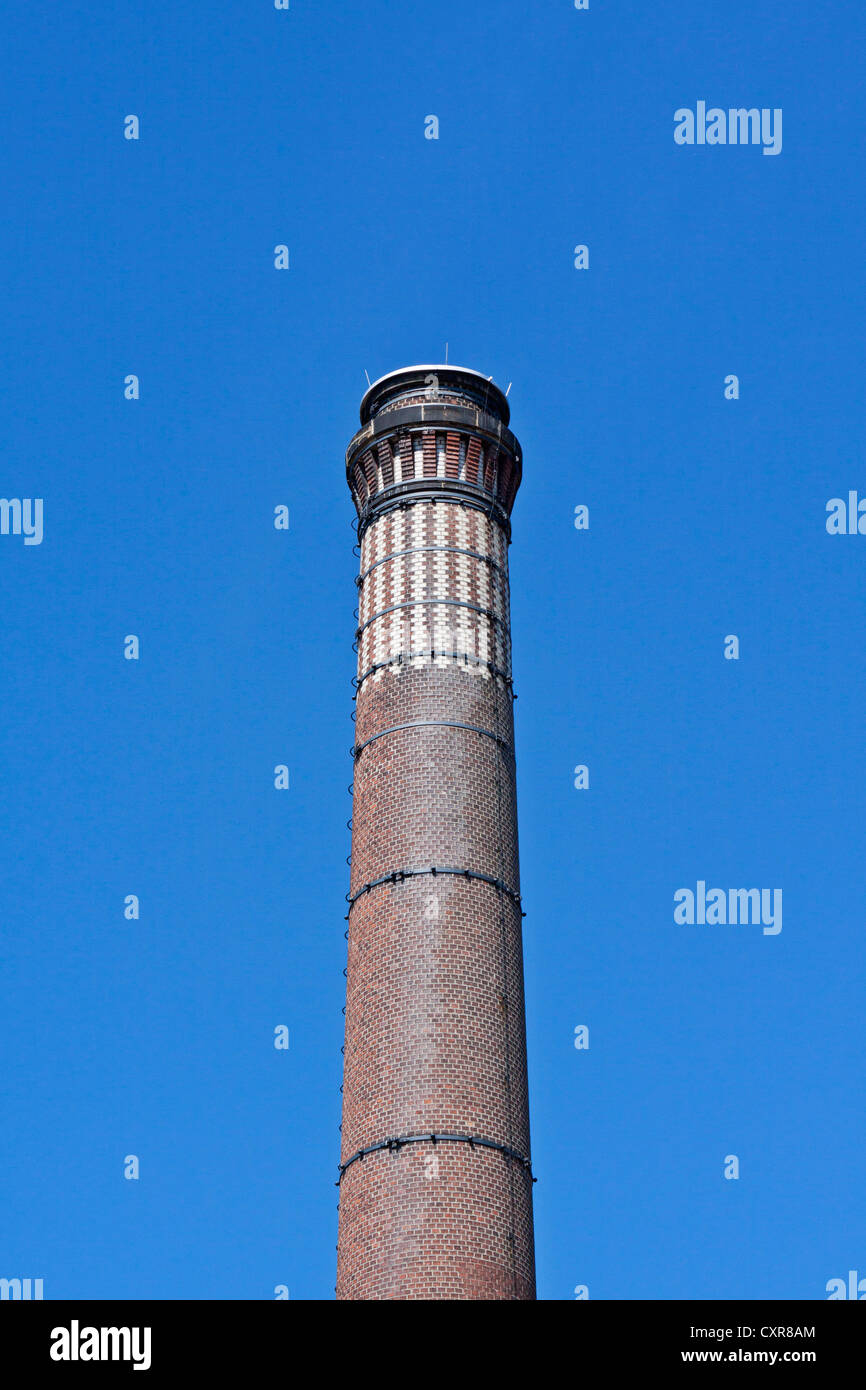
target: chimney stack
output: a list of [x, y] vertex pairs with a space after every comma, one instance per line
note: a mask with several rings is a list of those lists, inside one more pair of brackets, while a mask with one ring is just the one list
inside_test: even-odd
[[535, 1283], [513, 723], [508, 565], [511, 508], [521, 479], [521, 455], [504, 392], [475, 370], [436, 365], [404, 368], [372, 384], [361, 402], [361, 427], [346, 451], [347, 478], [357, 510], [359, 546], [356, 703], [337, 1288], [338, 1299], [437, 1300], [533, 1300]]

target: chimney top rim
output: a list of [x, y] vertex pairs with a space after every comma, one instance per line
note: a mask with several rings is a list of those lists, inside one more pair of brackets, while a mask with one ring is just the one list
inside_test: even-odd
[[[385, 374], [370, 384], [361, 401], [360, 418], [362, 425], [368, 423], [374, 416], [373, 406], [386, 385], [392, 382], [396, 386], [400, 378], [407, 378], [406, 384], [411, 385], [413, 376], [432, 373], [447, 378], [452, 377], [451, 385], [460, 385], [452, 378], [467, 377], [476, 388], [481, 384], [490, 394], [491, 413], [497, 413], [507, 427], [510, 420], [510, 408], [505, 393], [491, 378], [474, 369], [448, 363], [423, 363], [401, 367]], [[441, 387], [446, 388], [446, 381], [442, 380]]]

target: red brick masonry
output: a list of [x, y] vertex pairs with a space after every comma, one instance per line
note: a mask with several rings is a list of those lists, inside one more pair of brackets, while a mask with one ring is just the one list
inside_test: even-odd
[[476, 374], [442, 366], [394, 373], [368, 392], [346, 463], [361, 532], [356, 723], [337, 1291], [339, 1299], [535, 1299], [535, 1289], [507, 573], [508, 517], [520, 476], [520, 448], [508, 429], [508, 406], [499, 390]]

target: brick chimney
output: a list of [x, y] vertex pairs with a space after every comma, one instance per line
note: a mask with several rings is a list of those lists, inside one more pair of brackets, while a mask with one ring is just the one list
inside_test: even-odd
[[511, 432], [506, 396], [481, 373], [452, 366], [416, 366], [390, 373], [370, 387], [361, 403], [361, 427], [346, 451], [347, 478], [358, 514], [359, 546], [356, 706], [337, 1290], [338, 1299], [439, 1300], [533, 1300], [535, 1281], [513, 725], [508, 567], [510, 512], [521, 479], [521, 449]]

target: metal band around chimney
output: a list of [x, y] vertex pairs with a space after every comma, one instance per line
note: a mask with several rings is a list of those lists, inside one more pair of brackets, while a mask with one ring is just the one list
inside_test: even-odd
[[462, 600], [443, 598], [425, 598], [401, 602], [390, 606], [374, 614], [360, 625], [354, 634], [357, 640], [368, 627], [376, 621], [397, 611], [420, 606], [453, 606], [475, 612], [487, 618], [493, 623], [501, 627], [507, 626], [502, 618], [486, 607]]
[[515, 757], [511, 744], [499, 735], [483, 728], [455, 721], [442, 721], [423, 720], [404, 723], [384, 729], [352, 747], [350, 751], [355, 760], [365, 748], [382, 737], [392, 733], [418, 728], [438, 727], [445, 728], [454, 728], [469, 731], [491, 739], [504, 750], [513, 761]]
[[[417, 503], [434, 503], [455, 504], [481, 511], [498, 523], [505, 533], [506, 538], [510, 540], [511, 526], [508, 514], [492, 493], [455, 480], [424, 478], [413, 483], [409, 482], [396, 485], [377, 494], [363, 505], [357, 520], [357, 534], [359, 541], [370, 524], [386, 513], [396, 509], [403, 509]], [[440, 482], [440, 487], [431, 486]]]
[[394, 885], [408, 879], [423, 876], [450, 876], [463, 878], [469, 880], [485, 882], [507, 897], [522, 911], [522, 902], [520, 896], [504, 882], [490, 875], [464, 868], [434, 866], [428, 869], [413, 870], [409, 869], [396, 870], [366, 883], [354, 894], [345, 895], [350, 910], [357, 900], [376, 887], [388, 884]]
[[451, 553], [473, 558], [485, 563], [502, 575], [504, 574], [503, 568], [490, 556], [470, 549], [448, 546], [429, 545], [410, 548], [388, 554], [375, 561], [361, 574], [355, 580], [356, 586], [360, 587], [373, 570], [391, 560], [421, 553]]
[[398, 665], [417, 659], [440, 659], [445, 658], [453, 660], [458, 664], [471, 664], [484, 667], [493, 675], [502, 679], [507, 687], [512, 688], [514, 683], [508, 672], [491, 661], [466, 653], [451, 650], [419, 649], [418, 651], [401, 653], [372, 665], [359, 677], [353, 677], [352, 681], [357, 692], [365, 680], [378, 671], [393, 665]]
[[530, 1158], [508, 1145], [479, 1136], [457, 1133], [430, 1132], [391, 1137], [357, 1150], [346, 1162], [338, 1165], [339, 1177], [335, 1185], [339, 1186], [347, 1170], [355, 1163], [374, 1153], [384, 1151], [396, 1153], [406, 1146], [417, 1143], [461, 1143], [468, 1144], [472, 1149], [482, 1148], [499, 1152], [519, 1165], [527, 1174], [532, 1182], [537, 1181], [532, 1175]]

